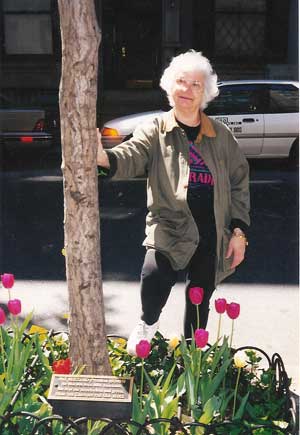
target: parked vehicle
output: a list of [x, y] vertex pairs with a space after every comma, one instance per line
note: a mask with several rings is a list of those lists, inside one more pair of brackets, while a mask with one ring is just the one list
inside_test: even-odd
[[[205, 112], [213, 118], [227, 124], [237, 139], [242, 150], [248, 158], [289, 158], [293, 161], [298, 161], [299, 139], [299, 82], [291, 81], [248, 80], [246, 81], [225, 81], [218, 84], [220, 92], [219, 96], [211, 102]], [[120, 117], [105, 123], [101, 131], [104, 148], [111, 148], [130, 138], [136, 126], [164, 112], [161, 111], [153, 111]]]
[[2, 144], [9, 149], [15, 149], [36, 147], [39, 148], [52, 147], [59, 137], [59, 121], [58, 110], [55, 106], [49, 107], [45, 104], [41, 103], [33, 107], [16, 104], [5, 96], [0, 94], [0, 139]]

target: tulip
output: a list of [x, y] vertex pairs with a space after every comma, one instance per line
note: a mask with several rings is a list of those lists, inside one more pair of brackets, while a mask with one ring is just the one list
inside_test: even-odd
[[215, 300], [215, 308], [217, 312], [218, 313], [219, 313], [218, 329], [217, 332], [217, 342], [219, 341], [221, 328], [221, 318], [222, 314], [226, 311], [226, 308], [227, 302], [225, 298], [220, 298]]
[[6, 317], [5, 312], [0, 306], [0, 325], [4, 324], [6, 320]]
[[67, 359], [63, 359], [53, 362], [52, 367], [53, 372], [56, 374], [70, 374], [71, 372], [71, 359], [69, 358], [65, 358]]
[[244, 351], [239, 351], [234, 354], [234, 364], [236, 367], [237, 368], [243, 368], [245, 367], [247, 363], [246, 359], [247, 357]]
[[[3, 371], [1, 372], [5, 373], [6, 371], [6, 365], [5, 361], [7, 358], [6, 352], [5, 350], [3, 338], [2, 333], [2, 329], [0, 326], [0, 357], [2, 361], [2, 367]], [[5, 323], [6, 317], [4, 310], [0, 307], [0, 325], [2, 325]]]
[[11, 314], [16, 315], [20, 314], [21, 310], [21, 301], [18, 299], [13, 299], [8, 301], [8, 309]]
[[179, 342], [179, 338], [176, 336], [172, 337], [168, 342], [168, 346], [170, 350], [173, 350], [178, 346]]
[[199, 305], [202, 303], [204, 295], [204, 289], [201, 287], [193, 287], [189, 289], [189, 297], [192, 304], [196, 305], [197, 315], [197, 327], [198, 329], [200, 325], [199, 314]]
[[1, 275], [1, 280], [4, 287], [8, 289], [12, 288], [14, 284], [14, 275], [9, 273], [3, 273], [5, 274]]
[[237, 303], [232, 302], [232, 303], [226, 305], [226, 310], [227, 314], [232, 320], [232, 326], [230, 340], [230, 348], [232, 345], [233, 336], [234, 328], [234, 320], [239, 316], [240, 312], [240, 305]]
[[143, 384], [144, 382], [144, 359], [147, 358], [150, 352], [151, 348], [149, 341], [145, 340], [141, 340], [136, 346], [136, 353], [138, 357], [142, 359], [141, 376], [140, 396], [140, 401], [142, 407]]
[[198, 348], [202, 348], [206, 346], [208, 342], [209, 332], [203, 329], [196, 329], [194, 336], [195, 338], [196, 345]]
[[151, 348], [149, 341], [145, 340], [141, 340], [136, 346], [136, 353], [138, 357], [143, 359], [147, 358], [150, 352]]
[[194, 337], [197, 349], [198, 358], [196, 360], [195, 368], [197, 375], [195, 387], [195, 391], [198, 391], [198, 385], [200, 377], [202, 361], [202, 353], [201, 349], [205, 347], [207, 345], [208, 341], [209, 334], [206, 330], [199, 328], [201, 329], [196, 329], [195, 334], [194, 332]]
[[215, 300], [215, 308], [217, 312], [217, 313], [222, 314], [226, 311], [227, 302], [225, 298], [220, 298]]
[[247, 364], [245, 352], [241, 351], [239, 351], [234, 354], [234, 363], [238, 370], [237, 378], [234, 392], [233, 411], [232, 415], [232, 419], [234, 419], [236, 407], [236, 403], [238, 388], [240, 377], [241, 369]]
[[237, 303], [232, 302], [232, 303], [226, 305], [226, 311], [228, 316], [233, 320], [237, 318], [239, 316], [240, 312], [240, 305]]
[[204, 289], [200, 287], [193, 287], [189, 289], [189, 297], [192, 304], [197, 305], [201, 304], [203, 300], [204, 294]]

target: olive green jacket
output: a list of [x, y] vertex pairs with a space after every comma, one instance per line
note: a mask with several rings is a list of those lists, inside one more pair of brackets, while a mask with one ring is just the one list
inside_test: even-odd
[[[131, 139], [108, 151], [113, 179], [128, 178], [147, 174], [147, 201], [148, 213], [146, 219], [146, 237], [143, 243], [148, 248], [152, 247], [160, 251], [168, 257], [174, 269], [179, 270], [184, 269], [189, 262], [199, 242], [199, 233], [187, 203], [187, 191], [189, 176], [189, 144], [184, 130], [179, 127], [176, 121], [173, 110], [156, 117], [153, 121], [137, 128]], [[237, 143], [230, 131], [225, 125], [209, 118], [201, 112], [201, 128], [195, 143], [201, 155], [213, 176], [214, 182], [214, 209], [217, 235], [216, 270], [216, 285], [233, 272], [230, 266], [232, 259], [225, 259], [226, 252], [231, 235], [230, 224], [232, 219], [239, 219], [249, 225], [249, 189], [248, 164]]]

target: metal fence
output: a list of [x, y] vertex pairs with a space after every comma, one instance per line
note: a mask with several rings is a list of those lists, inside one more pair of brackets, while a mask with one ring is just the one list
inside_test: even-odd
[[[292, 435], [297, 434], [295, 409], [290, 410], [291, 419], [288, 427], [281, 430], [278, 426], [272, 425], [247, 425], [242, 421], [229, 421], [207, 425], [197, 422], [183, 423], [177, 416], [170, 419], [159, 418], [146, 420], [143, 424], [131, 420], [125, 421], [117, 421], [106, 419], [101, 419], [104, 427], [98, 430], [94, 430], [92, 434], [103, 435], [156, 435], [160, 434], [171, 435], [189, 435], [195, 433], [192, 429], [202, 428], [204, 435], [228, 435], [233, 432], [240, 435], [249, 435], [257, 433], [264, 434], [261, 430], [265, 429], [267, 434], [278, 434]], [[45, 418], [40, 418], [33, 414], [23, 411], [6, 414], [8, 415], [0, 418], [0, 433], [3, 435], [24, 435], [22, 428], [22, 419], [32, 423], [32, 428], [31, 432], [25, 432], [31, 435], [85, 435], [89, 433], [87, 426], [89, 421], [85, 416], [74, 420], [57, 415], [53, 415]]]

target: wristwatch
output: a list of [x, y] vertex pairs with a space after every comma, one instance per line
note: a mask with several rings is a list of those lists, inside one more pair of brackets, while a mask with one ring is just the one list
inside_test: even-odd
[[233, 233], [232, 231], [233, 236], [243, 239], [244, 239], [245, 245], [248, 246], [248, 241], [246, 236], [244, 232], [239, 228], [234, 228]]

